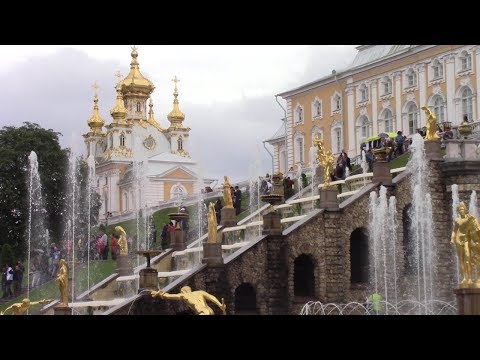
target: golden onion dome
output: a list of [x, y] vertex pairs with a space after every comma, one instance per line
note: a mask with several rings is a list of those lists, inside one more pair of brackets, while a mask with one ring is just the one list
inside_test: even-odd
[[94, 107], [92, 116], [89, 119], [87, 123], [91, 130], [95, 133], [101, 133], [102, 131], [102, 127], [104, 126], [105, 122], [99, 113], [98, 102], [98, 97], [95, 93], [94, 100]]
[[129, 92], [142, 93], [148, 94], [152, 93], [155, 87], [152, 82], [143, 76], [139, 69], [139, 64], [137, 59], [138, 55], [137, 49], [133, 46], [131, 54], [132, 60], [129, 74], [118, 84], [121, 88], [124, 94]]
[[110, 111], [112, 117], [114, 118], [115, 122], [119, 122], [127, 116], [127, 109], [125, 108], [122, 94], [121, 90], [121, 86], [117, 85], [116, 89], [117, 91], [117, 99], [115, 107]]
[[185, 119], [185, 115], [180, 111], [179, 106], [178, 98], [177, 83], [179, 80], [175, 77], [172, 81], [176, 82], [175, 83], [175, 87], [173, 95], [174, 95], [173, 108], [173, 110], [169, 113], [167, 117], [168, 119], [172, 124], [172, 125], [176, 124], [181, 125], [182, 121]]

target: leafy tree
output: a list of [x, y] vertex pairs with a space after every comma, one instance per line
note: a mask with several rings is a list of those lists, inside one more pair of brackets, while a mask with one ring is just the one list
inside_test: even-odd
[[6, 264], [13, 266], [15, 262], [15, 257], [12, 248], [9, 244], [3, 244], [2, 248], [1, 249], [0, 259], [0, 263], [2, 267]]
[[62, 222], [62, 216], [65, 198], [64, 194], [67, 166], [67, 150], [61, 148], [59, 142], [59, 133], [49, 129], [43, 129], [37, 124], [25, 122], [23, 126], [17, 128], [12, 126], [3, 127], [0, 131], [0, 224], [0, 244], [10, 244], [17, 258], [24, 258], [26, 247], [25, 239], [28, 222], [28, 190], [27, 186], [28, 158], [31, 151], [35, 151], [38, 158], [39, 170], [46, 213], [47, 226], [50, 230], [50, 235], [53, 241], [57, 241], [61, 238]]

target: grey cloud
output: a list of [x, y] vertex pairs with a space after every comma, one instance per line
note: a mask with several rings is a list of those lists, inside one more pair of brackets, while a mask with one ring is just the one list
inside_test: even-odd
[[[100, 86], [99, 97], [100, 112], [108, 124], [111, 121], [109, 111], [113, 106], [115, 99], [114, 82], [114, 72], [119, 69], [125, 74], [128, 69], [128, 64], [121, 64], [116, 61], [99, 61], [91, 58], [84, 52], [72, 49], [63, 49], [50, 56], [32, 58], [15, 66], [9, 73], [0, 75], [0, 82], [5, 85], [0, 88], [0, 93], [4, 106], [0, 107], [0, 126], [12, 125], [19, 126], [25, 121], [38, 123], [45, 128], [50, 128], [63, 134], [61, 141], [63, 147], [72, 146], [72, 132], [75, 139], [74, 148], [80, 150], [84, 149], [82, 134], [88, 131], [87, 120], [91, 115], [93, 104], [92, 82], [97, 80]], [[248, 178], [251, 164], [260, 156], [262, 164], [259, 175], [271, 171], [271, 159], [263, 147], [262, 141], [272, 136], [280, 126], [284, 113], [275, 101], [274, 94], [327, 74], [341, 61], [348, 62], [354, 60], [351, 49], [339, 49], [329, 50], [319, 47], [312, 47], [306, 63], [304, 74], [299, 77], [285, 69], [285, 73], [278, 74], [279, 78], [285, 79], [285, 88], [276, 90], [272, 95], [252, 98], [244, 98], [238, 101], [205, 105], [196, 105], [189, 103], [187, 99], [181, 99], [181, 109], [186, 115], [185, 124], [191, 128], [191, 155], [201, 164], [203, 176], [221, 179], [223, 175], [229, 175], [234, 182]], [[157, 118], [163, 126], [167, 125], [163, 110], [171, 109], [171, 91], [164, 90], [160, 94], [154, 93], [154, 101], [160, 98], [160, 110], [156, 111]], [[142, 67], [142, 72], [148, 77], [148, 71]], [[165, 84], [155, 84], [163, 88]]]
[[[93, 99], [92, 83], [96, 80], [100, 86], [99, 95], [100, 113], [108, 124], [111, 120], [109, 112], [115, 102], [114, 73], [118, 68], [126, 72], [125, 66], [114, 61], [98, 61], [88, 57], [84, 52], [72, 49], [62, 49], [53, 55], [44, 57], [35, 57], [14, 67], [9, 73], [0, 75], [0, 82], [8, 85], [0, 87], [0, 94], [4, 104], [0, 109], [0, 126], [14, 125], [19, 127], [24, 121], [35, 122], [46, 128], [50, 128], [63, 134], [61, 138], [62, 146], [83, 150], [83, 139], [81, 135], [88, 131], [87, 122], [92, 113]], [[248, 164], [254, 160], [257, 146], [261, 145], [261, 141], [273, 134], [280, 116], [273, 98], [246, 99], [233, 103], [220, 103], [216, 105], [191, 105], [186, 102], [181, 104], [182, 110], [187, 114], [186, 125], [192, 128], [191, 135], [191, 152], [194, 158], [200, 162], [205, 176], [220, 178], [224, 175], [230, 175], [233, 181], [245, 179], [248, 175]], [[261, 151], [268, 172], [271, 161], [262, 146]], [[171, 94], [166, 94], [165, 102], [170, 102]], [[162, 125], [167, 125], [166, 119], [160, 118]], [[72, 146], [72, 133], [76, 140]], [[147, 78], [149, 72], [142, 70]]]

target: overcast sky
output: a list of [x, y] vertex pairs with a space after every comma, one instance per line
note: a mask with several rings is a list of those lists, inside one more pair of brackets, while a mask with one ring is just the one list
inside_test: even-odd
[[[248, 178], [252, 165], [259, 157], [262, 165], [259, 175], [271, 171], [271, 158], [263, 147], [262, 141], [272, 136], [279, 127], [284, 114], [275, 100], [274, 95], [330, 74], [332, 69], [341, 70], [352, 62], [356, 52], [354, 45], [289, 46], [283, 45], [185, 46], [138, 45], [140, 70], [156, 87], [152, 95], [156, 120], [168, 128], [167, 114], [172, 110], [173, 76], [180, 78], [178, 85], [180, 108], [186, 115], [185, 125], [191, 127], [190, 152], [193, 158], [201, 164], [204, 176], [219, 178], [228, 174], [233, 182]], [[73, 147], [77, 153], [84, 150], [82, 134], [88, 131], [87, 121], [93, 109], [93, 91], [91, 86], [96, 80], [99, 86], [99, 104], [101, 114], [107, 123], [111, 122], [110, 112], [115, 100], [115, 73], [118, 69], [125, 76], [129, 73], [131, 49], [129, 45], [15, 46], [0, 45], [0, 96], [3, 104], [0, 108], [0, 126], [19, 126], [27, 120], [62, 133], [61, 141], [62, 147]]]

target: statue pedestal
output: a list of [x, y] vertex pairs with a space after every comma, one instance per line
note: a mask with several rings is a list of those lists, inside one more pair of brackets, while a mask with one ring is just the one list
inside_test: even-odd
[[226, 227], [236, 226], [237, 225], [236, 218], [236, 213], [235, 208], [222, 207], [221, 212], [221, 218], [220, 225], [222, 225]]
[[274, 211], [263, 215], [263, 225], [262, 234], [267, 235], [282, 235], [281, 215], [278, 213]]
[[480, 288], [460, 288], [453, 291], [456, 295], [457, 299], [458, 315], [480, 315]]
[[117, 270], [116, 270], [119, 274], [119, 276], [125, 276], [132, 275], [133, 273], [133, 269], [130, 263], [129, 259], [127, 255], [118, 255], [117, 258]]
[[182, 251], [186, 249], [185, 236], [184, 231], [181, 229], [176, 228], [174, 231], [170, 232], [171, 241], [170, 245], [174, 251]]
[[320, 197], [320, 208], [322, 208], [328, 210], [337, 210], [339, 209], [339, 205], [337, 196], [338, 192], [337, 193], [336, 185], [335, 188], [331, 189], [323, 189], [319, 191]]
[[147, 267], [148, 268], [141, 269], [139, 273], [139, 288], [138, 292], [140, 293], [143, 290], [158, 290], [158, 272], [157, 270], [153, 268]]
[[221, 243], [204, 243], [203, 246], [203, 254], [202, 263], [207, 264], [207, 266], [212, 267], [216, 267], [223, 266], [224, 263], [222, 253]]
[[54, 307], [54, 315], [72, 315], [72, 308], [68, 306], [62, 305], [58, 305]]
[[380, 182], [382, 186], [383, 185], [392, 185], [392, 179], [389, 165], [387, 161], [378, 160], [373, 163], [373, 173], [372, 182]]
[[441, 154], [441, 143], [439, 139], [437, 140], [427, 140], [424, 142], [425, 146], [425, 154], [427, 159], [436, 160], [443, 160], [443, 156]]

